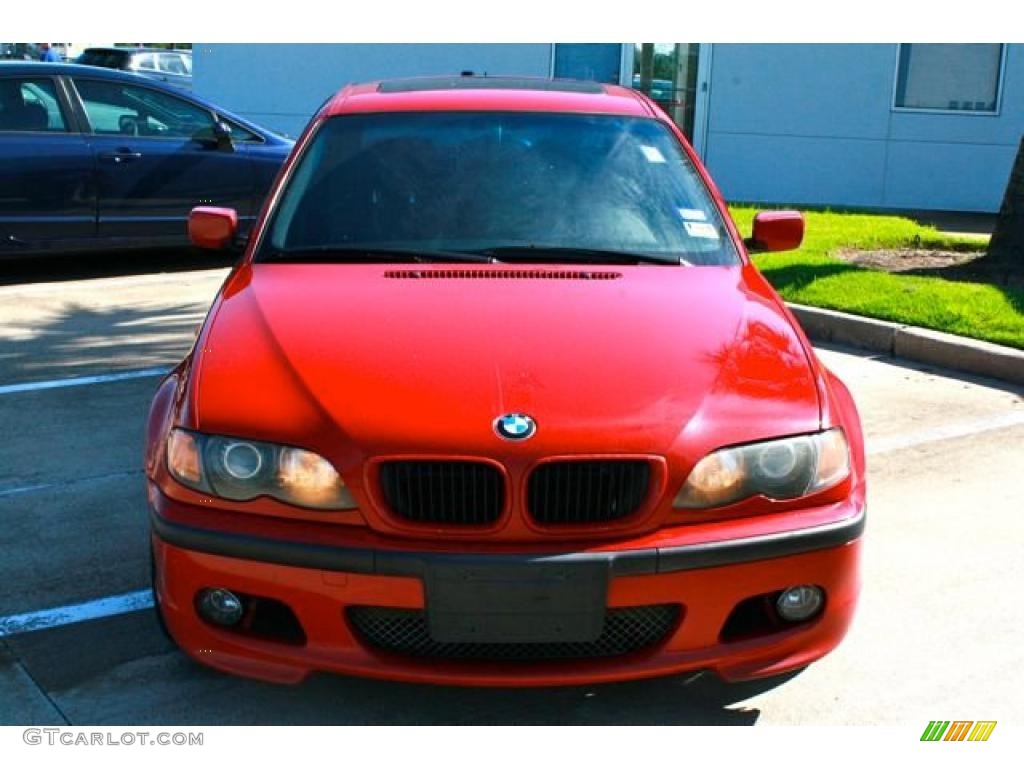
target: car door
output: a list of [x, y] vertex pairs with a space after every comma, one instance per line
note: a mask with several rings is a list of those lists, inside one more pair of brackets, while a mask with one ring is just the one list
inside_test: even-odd
[[53, 77], [16, 75], [0, 75], [0, 249], [4, 252], [52, 248], [61, 244], [93, 237], [96, 225], [96, 185], [94, 161], [91, 149], [77, 128], [57, 80]]
[[80, 76], [74, 78], [74, 85], [90, 127], [89, 141], [96, 157], [98, 185], [98, 236], [102, 238], [148, 238], [154, 245], [187, 243], [187, 216], [196, 205], [211, 205], [235, 208], [241, 216], [249, 216], [254, 178], [246, 147], [216, 140], [214, 129], [215, 115], [203, 105], [154, 87], [125, 80], [103, 79]]

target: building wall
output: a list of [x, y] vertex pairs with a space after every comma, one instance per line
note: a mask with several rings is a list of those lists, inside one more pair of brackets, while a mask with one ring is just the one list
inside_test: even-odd
[[312, 115], [327, 98], [348, 83], [387, 78], [421, 75], [448, 75], [470, 70], [480, 74], [549, 76], [551, 65], [552, 46], [547, 44], [239, 44], [195, 43], [194, 47], [193, 86], [196, 93], [268, 128], [296, 137]]
[[717, 44], [713, 46], [705, 160], [727, 199], [752, 202], [996, 212], [1024, 129], [1024, 45], [1009, 45], [1005, 59], [1001, 109], [998, 115], [911, 113], [891, 110], [898, 53], [897, 45], [759, 45]]
[[[898, 45], [812, 45], [714, 44], [709, 70], [700, 74], [709, 87], [704, 158], [727, 199], [758, 203], [993, 212], [997, 210], [1024, 126], [1024, 45], [1007, 46], [999, 115], [913, 113], [893, 111], [892, 104]], [[269, 128], [296, 136], [322, 102], [346, 83], [400, 76], [451, 74], [466, 70], [495, 75], [548, 76], [552, 70], [552, 46], [548, 44], [194, 44], [194, 91]], [[566, 46], [567, 58], [585, 53], [589, 46]]]

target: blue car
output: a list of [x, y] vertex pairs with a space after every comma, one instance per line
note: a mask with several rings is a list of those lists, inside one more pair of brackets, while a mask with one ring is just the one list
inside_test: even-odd
[[243, 236], [255, 219], [269, 187], [294, 143], [189, 94], [136, 75], [87, 66], [0, 61], [0, 256], [99, 250], [178, 247], [188, 245], [187, 216], [195, 205], [213, 205], [237, 209]]

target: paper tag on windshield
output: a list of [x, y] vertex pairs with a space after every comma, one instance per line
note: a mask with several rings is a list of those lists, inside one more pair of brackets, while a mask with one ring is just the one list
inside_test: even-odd
[[652, 146], [641, 145], [640, 148], [649, 163], [665, 163], [666, 161], [663, 155], [656, 147]]
[[682, 218], [687, 221], [706, 221], [707, 217], [704, 211], [699, 209], [683, 208], [679, 208], [678, 211]]
[[697, 222], [685, 221], [684, 226], [688, 235], [692, 237], [710, 239], [720, 239], [716, 229], [712, 224], [704, 222]]

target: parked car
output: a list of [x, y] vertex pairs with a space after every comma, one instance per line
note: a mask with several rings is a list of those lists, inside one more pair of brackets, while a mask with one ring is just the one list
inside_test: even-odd
[[172, 50], [159, 48], [116, 46], [107, 48], [97, 47], [85, 49], [76, 60], [78, 64], [101, 67], [126, 71], [159, 80], [182, 89], [192, 90], [192, 53], [188, 50]]
[[11, 60], [38, 61], [41, 58], [42, 50], [38, 44], [28, 43], [0, 43], [0, 59]]
[[[676, 97], [677, 89], [674, 82], [668, 79], [653, 79], [647, 92], [648, 96], [657, 103], [671, 103]], [[639, 74], [635, 74], [632, 79], [632, 87], [637, 90], [640, 90], [641, 84], [641, 78]]]
[[293, 143], [196, 97], [131, 74], [66, 64], [0, 62], [0, 241], [0, 256], [122, 248], [175, 247], [188, 244], [187, 219], [191, 208], [206, 201], [236, 209], [241, 235], [247, 233], [272, 182]]
[[[858, 556], [866, 512], [862, 427], [848, 389], [821, 364], [793, 317], [748, 258], [748, 249], [786, 250], [801, 243], [804, 219], [796, 212], [761, 213], [745, 246], [699, 160], [677, 127], [646, 97], [615, 85], [455, 76], [349, 86], [323, 107], [278, 181], [244, 255], [221, 289], [187, 358], [160, 384], [149, 414], [145, 457], [158, 613], [185, 654], [218, 669], [278, 682], [296, 682], [315, 670], [438, 683], [498, 685], [576, 684], [712, 669], [727, 680], [776, 675], [802, 667], [837, 646], [851, 621], [859, 587]], [[193, 241], [210, 249], [232, 242], [237, 215], [224, 207], [200, 206], [189, 219]]]

